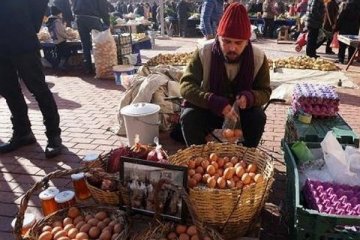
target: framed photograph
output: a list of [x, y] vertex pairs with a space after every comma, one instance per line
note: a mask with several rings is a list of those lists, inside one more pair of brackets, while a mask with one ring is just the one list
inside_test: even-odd
[[[186, 209], [185, 204], [181, 197], [181, 193], [178, 189], [182, 187], [185, 188], [187, 185], [187, 167], [178, 166], [131, 158], [123, 157], [121, 162], [120, 179], [128, 191], [130, 202], [130, 206], [119, 206], [123, 208], [129, 207], [136, 212], [146, 215], [155, 215], [156, 200], [158, 203], [159, 209], [159, 213], [163, 218], [174, 221], [184, 221]], [[155, 197], [155, 190], [158, 186], [158, 184], [161, 179], [166, 179], [173, 184], [163, 184]]]

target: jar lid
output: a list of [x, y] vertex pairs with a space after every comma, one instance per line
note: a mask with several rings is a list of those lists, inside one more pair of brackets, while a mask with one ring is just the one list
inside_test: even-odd
[[83, 159], [83, 161], [88, 162], [94, 161], [98, 159], [99, 158], [99, 154], [95, 153], [88, 153], [90, 154], [86, 154]]
[[59, 192], [59, 190], [55, 187], [50, 187], [46, 189], [39, 194], [39, 198], [42, 200], [48, 200], [54, 198]]
[[84, 178], [85, 174], [84, 172], [79, 172], [81, 173], [73, 174], [71, 176], [72, 180], [78, 180]]
[[68, 201], [74, 198], [75, 194], [74, 191], [68, 190], [69, 191], [65, 191], [58, 193], [55, 197], [55, 201], [58, 203], [63, 203]]
[[150, 115], [156, 113], [160, 110], [160, 106], [155, 104], [147, 103], [141, 102], [143, 103], [137, 103], [128, 105], [124, 107], [120, 110], [121, 114], [122, 114], [126, 116], [132, 116], [134, 117], [139, 116], [143, 116]]
[[[25, 213], [24, 216], [23, 222], [23, 226], [21, 227], [25, 228], [29, 228], [30, 227], [35, 223], [36, 219], [34, 214], [30, 213]], [[15, 229], [16, 218], [14, 219], [13, 220], [11, 224], [12, 228]]]

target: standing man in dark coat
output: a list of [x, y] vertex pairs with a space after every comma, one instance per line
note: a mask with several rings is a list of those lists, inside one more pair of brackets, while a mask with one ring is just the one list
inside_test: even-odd
[[74, 21], [74, 17], [72, 12], [71, 7], [69, 0], [54, 0], [54, 1], [53, 5], [57, 7], [62, 12], [63, 20], [66, 23], [66, 27], [71, 27], [71, 22]]
[[91, 59], [91, 51], [92, 47], [91, 32], [93, 30], [103, 31], [107, 29], [110, 25], [110, 17], [108, 11], [108, 4], [106, 0], [73, 0], [73, 10], [76, 17], [77, 24], [80, 37], [82, 44], [83, 51], [84, 55], [84, 61], [85, 69], [86, 73], [93, 74], [94, 72]]
[[[325, 12], [324, 29], [329, 32], [333, 32], [333, 31], [335, 27], [338, 15], [338, 12], [339, 8], [337, 3], [336, 0], [329, 0], [325, 5]], [[332, 37], [331, 37], [327, 39], [326, 48], [326, 54], [335, 54], [330, 46], [330, 45], [332, 41]]]
[[317, 40], [319, 33], [319, 31], [323, 24], [324, 20], [324, 14], [325, 8], [323, 0], [309, 0], [308, 5], [306, 16], [306, 25], [308, 32], [308, 39], [306, 49], [306, 55], [310, 57], [316, 58], [319, 57], [316, 53], [317, 45]]
[[185, 0], [180, 0], [176, 8], [179, 27], [179, 36], [182, 37], [186, 37], [186, 33], [187, 21], [189, 16], [190, 10], [188, 2]]
[[45, 151], [45, 156], [48, 158], [53, 157], [61, 153], [62, 148], [61, 133], [59, 126], [59, 116], [57, 106], [53, 96], [46, 83], [41, 61], [40, 52], [40, 44], [36, 34], [40, 29], [45, 11], [49, 0], [2, 0], [0, 10], [0, 29], [2, 29], [2, 37], [0, 37], [0, 95], [4, 97], [11, 113], [11, 119], [13, 127], [13, 134], [11, 139], [6, 143], [0, 145], [0, 154], [13, 151], [23, 146], [32, 144], [36, 142], [35, 137], [31, 129], [31, 124], [28, 115], [28, 108], [21, 90], [19, 78], [21, 79], [37, 101], [44, 120], [48, 142]]

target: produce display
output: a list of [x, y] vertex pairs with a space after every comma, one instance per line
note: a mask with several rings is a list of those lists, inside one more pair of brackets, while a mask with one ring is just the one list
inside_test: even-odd
[[105, 31], [101, 32], [95, 32], [92, 34], [93, 42], [94, 48], [93, 46], [93, 51], [95, 63], [96, 73], [96, 78], [113, 78], [113, 66], [117, 65], [117, 50], [116, 46], [115, 41], [110, 32], [111, 31]]
[[133, 33], [131, 34], [132, 38], [133, 41], [137, 41], [147, 38], [147, 35], [144, 33]]
[[156, 56], [150, 59], [149, 60], [146, 64], [149, 66], [156, 66], [161, 64], [170, 65], [175, 65], [173, 66], [180, 65], [185, 65], [191, 60], [193, 53], [194, 52], [190, 52], [188, 53], [184, 53], [164, 54], [159, 54]]
[[73, 29], [69, 27], [68, 27], [65, 29], [66, 31], [67, 36], [68, 34], [69, 40], [80, 40], [79, 33], [78, 31]]
[[55, 221], [51, 224], [44, 226], [38, 240], [67, 240], [74, 239], [78, 240], [87, 239], [103, 239], [105, 240], [116, 239], [123, 230], [124, 226], [122, 222], [115, 220], [111, 219], [107, 212], [103, 211], [99, 211], [95, 214], [83, 214], [79, 209], [75, 207], [71, 207], [68, 211], [67, 216], [61, 221]]
[[46, 27], [42, 27], [38, 33], [37, 36], [40, 42], [46, 42], [51, 41], [51, 36], [49, 32], [48, 33], [48, 28]]
[[206, 236], [202, 238], [198, 235], [198, 233], [197, 229], [195, 225], [188, 226], [179, 224], [175, 227], [174, 231], [171, 232], [167, 234], [167, 238], [161, 238], [160, 240], [204, 240], [208, 240], [212, 239], [210, 237]]
[[284, 68], [303, 69], [309, 69], [325, 71], [337, 71], [338, 67], [332, 62], [320, 58], [314, 59], [316, 58], [311, 58], [307, 56], [299, 56], [295, 57], [291, 57], [278, 59], [274, 60], [268, 59], [268, 61], [270, 69], [279, 68]]
[[304, 197], [306, 202], [310, 208], [318, 211], [322, 213], [334, 214], [341, 215], [347, 215], [360, 216], [360, 186], [355, 186], [341, 185], [332, 183], [316, 181], [310, 180], [308, 179], [305, 184], [303, 191]]
[[312, 84], [305, 83], [301, 84], [297, 84], [294, 89], [292, 103], [292, 108], [295, 112], [300, 111], [310, 114], [314, 117], [335, 117], [339, 109], [339, 96], [335, 91], [333, 87], [326, 85]]
[[188, 167], [188, 188], [201, 187], [224, 189], [240, 188], [255, 183], [262, 182], [264, 178], [261, 173], [257, 173], [257, 165], [253, 163], [248, 164], [244, 161], [235, 156], [220, 156], [216, 153], [212, 153], [207, 157], [198, 157], [191, 159], [184, 165]]

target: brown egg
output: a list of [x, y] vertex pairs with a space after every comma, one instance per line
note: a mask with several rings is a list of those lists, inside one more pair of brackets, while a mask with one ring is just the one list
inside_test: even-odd
[[254, 177], [254, 181], [257, 183], [263, 182], [264, 180], [264, 178], [262, 174], [256, 174]]
[[196, 158], [195, 159], [195, 167], [196, 167], [200, 166], [202, 161], [203, 161], [203, 158], [202, 157], [198, 157]]
[[241, 178], [241, 182], [242, 181], [244, 185], [250, 184], [251, 182], [251, 178], [248, 173], [244, 173]]
[[204, 168], [202, 169], [206, 169], [209, 165], [211, 163], [207, 160], [203, 160], [201, 163], [201, 166]]
[[224, 136], [222, 137], [229, 138], [233, 138], [234, 136], [234, 131], [231, 129], [224, 129], [222, 135]]
[[98, 238], [101, 232], [101, 229], [99, 227], [95, 226], [94, 226], [89, 229], [89, 233], [88, 234], [90, 238], [95, 238], [96, 240], [97, 236]]
[[233, 166], [236, 168], [240, 166], [242, 166], [240, 162], [237, 163]]
[[86, 234], [88, 233], [80, 232], [76, 235], [75, 239], [78, 240], [88, 240], [89, 238], [90, 237]]
[[226, 169], [230, 167], [233, 167], [233, 163], [229, 162], [227, 162], [226, 164], [225, 162], [224, 168]]
[[194, 235], [190, 237], [192, 238], [189, 240], [200, 240], [200, 239], [198, 235]]
[[219, 167], [217, 162], [216, 161], [212, 161], [211, 164], [211, 165], [215, 167], [215, 169], [218, 169]]
[[123, 229], [123, 225], [119, 223], [118, 223], [114, 225], [113, 232], [116, 233], [121, 233]]
[[220, 156], [217, 161], [219, 168], [222, 168], [224, 166], [225, 162], [224, 158], [220, 158]]
[[224, 174], [224, 178], [227, 180], [232, 178], [235, 173], [235, 168], [233, 167], [229, 167], [225, 169]]
[[235, 168], [235, 172], [238, 177], [243, 177], [241, 176], [245, 173], [245, 169], [241, 166], [239, 166]]
[[89, 230], [92, 226], [89, 224], [88, 223], [84, 224], [80, 229], [80, 232], [88, 233]]
[[257, 168], [256, 164], [249, 164], [247, 167], [246, 171], [250, 173], [255, 173], [257, 169]]
[[55, 233], [53, 238], [55, 239], [53, 240], [56, 240], [60, 238], [61, 237], [67, 236], [67, 232], [63, 230], [61, 230]]
[[192, 178], [188, 180], [188, 186], [189, 188], [193, 188], [197, 185], [197, 181], [193, 178]]
[[194, 169], [188, 169], [188, 176], [192, 177], [195, 173], [196, 173]]
[[108, 224], [108, 226], [112, 227], [119, 222], [116, 220], [111, 220]]
[[189, 160], [188, 164], [188, 168], [193, 169], [195, 169], [195, 161], [193, 160]]
[[241, 180], [240, 177], [239, 177], [236, 175], [234, 175], [233, 178], [233, 180], [235, 183]]
[[204, 170], [202, 166], [198, 166], [195, 170], [196, 173], [203, 174], [204, 172]]
[[215, 153], [211, 153], [209, 156], [209, 160], [212, 161], [216, 161], [218, 159], [218, 155]]
[[76, 227], [72, 224], [67, 224], [64, 228], [64, 230], [67, 232], [71, 229]]
[[226, 184], [227, 188], [229, 188], [230, 189], [235, 187], [235, 183], [233, 179], [228, 179], [230, 180], [226, 180]]
[[189, 227], [188, 228], [186, 232], [188, 235], [192, 236], [197, 234], [197, 230], [196, 226], [193, 225]]
[[110, 225], [106, 227], [102, 230], [102, 232], [107, 231], [111, 233], [112, 234], [114, 226], [117, 224], [117, 221], [114, 225], [110, 226]]
[[190, 236], [188, 234], [184, 233], [183, 233], [179, 235], [179, 240], [190, 240]]
[[73, 223], [75, 226], [80, 222], [84, 220], [84, 217], [80, 215], [76, 217], [73, 221]]
[[237, 182], [236, 181], [235, 187], [239, 189], [243, 188], [244, 185], [242, 181], [241, 180]]
[[217, 180], [217, 187], [221, 189], [224, 189], [226, 186], [226, 179], [222, 177], [219, 177]]
[[104, 222], [105, 221], [98, 221], [100, 222], [96, 225], [101, 229], [102, 229], [107, 226], [106, 225]]
[[99, 240], [111, 240], [111, 236], [112, 236], [111, 232], [106, 230], [103, 230], [100, 235], [99, 238]]
[[209, 165], [207, 168], [206, 172], [210, 175], [212, 176], [213, 175], [216, 173], [216, 170], [214, 166], [213, 165]]
[[96, 218], [91, 218], [93, 219], [89, 219], [87, 223], [93, 226], [96, 226], [98, 224], [99, 220]]
[[211, 238], [207, 236], [206, 236], [202, 239], [205, 240], [211, 240]]
[[52, 228], [51, 226], [47, 225], [42, 228], [42, 232], [49, 231], [51, 232]]
[[86, 223], [87, 221], [88, 223], [89, 219], [93, 218], [93, 216], [89, 214], [87, 215], [86, 215], [84, 219]]
[[75, 227], [79, 230], [80, 230], [82, 226], [86, 224], [86, 222], [85, 221], [81, 221], [77, 223]]
[[108, 217], [106, 212], [105, 211], [101, 211], [95, 214], [95, 218], [99, 220], [100, 221], [101, 221]]
[[247, 169], [247, 164], [244, 160], [240, 160], [240, 162], [239, 162], [244, 169]]
[[179, 224], [179, 225], [176, 226], [176, 232], [179, 236], [181, 233], [185, 233], [187, 229], [187, 226]]
[[239, 161], [238, 157], [234, 156], [233, 157], [232, 156], [230, 160], [231, 162], [232, 164], [233, 162], [233, 165], [237, 164]]
[[216, 182], [215, 177], [210, 177], [209, 179], [208, 177], [207, 183], [207, 187], [210, 188], [215, 188], [216, 184]]
[[[118, 233], [114, 233], [111, 238], [111, 240], [117, 240], [119, 235]], [[166, 239], [165, 238], [165, 240], [166, 240]]]
[[57, 239], [58, 240], [70, 240], [70, 238], [66, 236], [63, 236]]
[[73, 222], [72, 218], [68, 217], [64, 218], [63, 222], [63, 226], [65, 226], [69, 224], [72, 224]]
[[41, 233], [38, 239], [41, 240], [50, 240], [52, 239], [52, 235], [50, 231], [45, 231]]
[[171, 240], [176, 239], [177, 238], [177, 234], [174, 232], [170, 232], [167, 236], [168, 239]]
[[222, 168], [218, 168], [220, 169], [217, 169], [215, 174], [218, 174], [219, 176], [223, 176], [224, 172], [224, 169]]
[[224, 161], [224, 165], [225, 164], [230, 161], [230, 158], [228, 156], [224, 156], [226, 157], [223, 157]]
[[76, 207], [70, 207], [68, 211], [68, 212], [67, 216], [73, 219], [80, 215], [80, 210]]
[[72, 239], [76, 237], [76, 236], [79, 232], [80, 231], [76, 228], [71, 228], [73, 229], [69, 229], [68, 232], [68, 237]]
[[103, 221], [106, 225], [110, 223], [112, 220], [109, 218], [105, 218]]
[[211, 177], [209, 174], [204, 174], [202, 178], [202, 182], [205, 183], [207, 183], [208, 178]]
[[53, 228], [51, 232], [51, 233], [53, 236], [58, 232], [62, 230], [62, 227], [58, 226], [57, 226]]
[[53, 229], [55, 227], [61, 227], [62, 229], [62, 225], [63, 226], [61, 221], [55, 221], [52, 225]]
[[234, 132], [234, 137], [238, 139], [243, 137], [243, 131], [240, 129], [235, 129]]
[[198, 183], [202, 180], [202, 175], [200, 173], [196, 173], [192, 178], [196, 180], [197, 184]]

